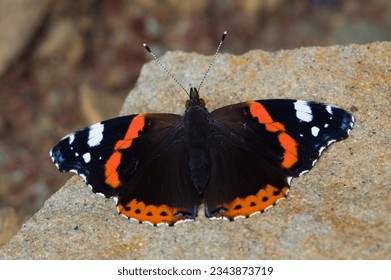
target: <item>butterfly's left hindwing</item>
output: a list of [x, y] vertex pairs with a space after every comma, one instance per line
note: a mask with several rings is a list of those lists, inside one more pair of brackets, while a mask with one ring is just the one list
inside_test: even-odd
[[119, 213], [129, 218], [153, 224], [165, 223], [170, 225], [180, 221], [194, 219], [199, 201], [195, 190], [189, 181], [189, 176], [184, 157], [178, 159], [175, 155], [184, 154], [185, 146], [181, 128], [181, 116], [170, 114], [141, 114], [116, 118], [96, 124], [69, 135], [62, 139], [52, 150], [50, 154], [53, 161], [61, 172], [75, 172], [85, 179], [95, 193], [100, 193], [107, 197], [117, 197]]

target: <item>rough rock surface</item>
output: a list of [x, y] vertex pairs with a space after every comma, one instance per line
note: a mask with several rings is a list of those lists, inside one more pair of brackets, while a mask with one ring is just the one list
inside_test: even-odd
[[[202, 206], [195, 222], [180, 224], [173, 227], [162, 226], [155, 227], [126, 220], [117, 214], [113, 201], [93, 194], [80, 178], [75, 176], [59, 191], [47, 200], [43, 208], [31, 218], [0, 252], [0, 259], [391, 259], [391, 198], [390, 194], [391, 164], [391, 43], [384, 42], [365, 45], [338, 46], [319, 48], [315, 47], [270, 53], [258, 50], [241, 55], [220, 54], [201, 92], [210, 110], [235, 102], [257, 99], [278, 98], [295, 98], [335, 104], [346, 109], [354, 114], [356, 121], [355, 127], [347, 140], [334, 144], [327, 150], [314, 168], [302, 177], [293, 180], [289, 197], [267, 212], [247, 219], [240, 219], [233, 222], [208, 220], [204, 217]], [[153, 62], [144, 66], [137, 85], [130, 93], [120, 114], [147, 112], [183, 112], [186, 94]], [[192, 53], [172, 52], [162, 57], [162, 61], [178, 78], [185, 85], [197, 85], [211, 58]]]
[[0, 41], [0, 76], [3, 75], [11, 63], [19, 56], [31, 39], [31, 36], [34, 35], [37, 29], [42, 23], [47, 15], [51, 0], [36, 1], [22, 0], [17, 1], [9, 0], [2, 0], [0, 3], [0, 33], [2, 37]]

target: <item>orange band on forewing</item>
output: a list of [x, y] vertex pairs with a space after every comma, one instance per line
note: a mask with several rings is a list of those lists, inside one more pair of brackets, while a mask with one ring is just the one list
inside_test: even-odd
[[130, 148], [134, 139], [138, 137], [140, 132], [142, 131], [145, 125], [145, 118], [143, 114], [141, 114], [134, 117], [131, 122], [125, 135], [123, 139], [117, 141], [116, 145], [114, 147], [114, 152], [107, 161], [105, 165], [105, 178], [106, 178], [105, 182], [109, 185], [114, 188], [118, 187], [121, 183], [117, 169], [121, 162], [122, 154], [121, 150], [124, 150]]
[[282, 123], [274, 121], [263, 105], [254, 101], [250, 101], [252, 102], [248, 102], [250, 112], [253, 117], [258, 119], [258, 122], [265, 125], [265, 129], [270, 132], [277, 133], [279, 142], [283, 149], [285, 150], [283, 155], [283, 159], [280, 165], [285, 168], [289, 168], [297, 162], [297, 143], [290, 135], [285, 132], [285, 127]]
[[120, 183], [119, 176], [118, 174], [117, 169], [121, 161], [122, 155], [120, 152], [117, 151], [112, 154], [108, 160], [105, 165], [105, 178], [106, 178], [105, 182], [109, 185], [114, 188], [118, 187]]
[[265, 124], [266, 129], [271, 132], [274, 132], [285, 131], [285, 127], [282, 123], [278, 122], [271, 122], [273, 123], [269, 123]]
[[273, 122], [273, 120], [267, 111], [264, 107], [264, 106], [257, 102], [253, 101], [251, 102], [249, 102], [250, 112], [253, 117], [257, 117], [259, 122], [263, 124], [269, 123]]
[[142, 131], [144, 127], [145, 123], [145, 119], [144, 115], [140, 114], [140, 115], [135, 116], [130, 124], [126, 134], [122, 140], [117, 141], [114, 150], [127, 149], [132, 145], [132, 143], [133, 139], [138, 137], [140, 131]]
[[278, 135], [278, 138], [281, 146], [285, 149], [284, 156], [282, 163], [281, 163], [283, 167], [288, 168], [290, 168], [293, 164], [297, 162], [297, 142], [288, 134], [284, 132], [283, 132]]

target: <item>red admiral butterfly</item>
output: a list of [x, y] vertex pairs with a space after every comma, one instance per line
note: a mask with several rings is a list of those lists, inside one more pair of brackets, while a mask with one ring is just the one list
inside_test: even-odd
[[[115, 198], [119, 214], [138, 221], [150, 223], [154, 225], [163, 224], [173, 225], [178, 222], [194, 220], [197, 215], [198, 205], [203, 202], [205, 207], [205, 214], [208, 218], [233, 220], [238, 217], [249, 217], [254, 214], [265, 211], [287, 195], [292, 178], [300, 176], [312, 168], [325, 148], [332, 143], [346, 138], [354, 123], [353, 116], [338, 107], [308, 101], [279, 99], [250, 101], [222, 107], [210, 113], [206, 108], [204, 100], [199, 97], [199, 89], [191, 88], [183, 116], [172, 114], [138, 114], [119, 117], [98, 123], [64, 137], [50, 152], [50, 157], [60, 171], [73, 172], [79, 174], [96, 193]], [[215, 55], [202, 81], [210, 69], [226, 34], [225, 32]]]

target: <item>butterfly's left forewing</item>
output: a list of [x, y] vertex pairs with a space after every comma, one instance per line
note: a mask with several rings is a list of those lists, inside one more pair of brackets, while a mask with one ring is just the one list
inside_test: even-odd
[[210, 143], [212, 168], [209, 186], [205, 193], [206, 215], [213, 218], [222, 218], [233, 219], [239, 216], [247, 217], [255, 213], [262, 212], [287, 194], [291, 178], [296, 177], [311, 169], [324, 149], [333, 142], [346, 138], [353, 125], [353, 117], [345, 111], [335, 106], [306, 101], [280, 100], [263, 100], [240, 103], [228, 106], [215, 110], [212, 114], [214, 120], [213, 131]]
[[166, 223], [171, 225], [177, 222], [195, 218], [199, 201], [196, 193], [190, 182], [185, 157], [178, 158], [174, 155], [185, 153], [185, 145], [181, 127], [181, 117], [173, 114], [140, 114], [111, 119], [91, 126], [69, 135], [64, 138], [54, 147], [50, 153], [52, 159], [60, 171], [77, 173], [89, 184], [95, 193], [100, 193], [107, 197], [116, 197], [118, 210], [120, 214], [139, 221], [154, 224]]

